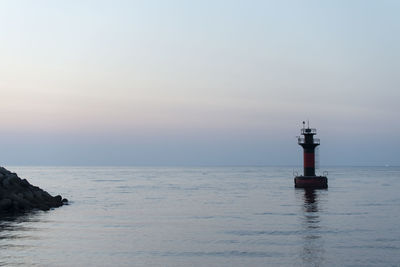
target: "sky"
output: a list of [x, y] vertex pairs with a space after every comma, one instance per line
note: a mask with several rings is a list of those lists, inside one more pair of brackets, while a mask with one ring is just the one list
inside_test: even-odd
[[41, 0], [36, 1], [4, 0], [0, 2], [0, 165], [287, 165], [301, 165], [302, 152], [296, 141], [303, 120], [309, 120], [321, 139], [320, 165], [400, 165], [400, 104], [400, 33], [400, 1], [248, 1], [224, 0], [178, 1], [71, 0], [67, 1]]

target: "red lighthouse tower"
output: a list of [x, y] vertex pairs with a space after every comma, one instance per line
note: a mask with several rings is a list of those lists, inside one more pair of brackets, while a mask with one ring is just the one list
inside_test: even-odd
[[303, 127], [301, 130], [301, 134], [305, 137], [298, 137], [298, 144], [303, 147], [304, 153], [303, 152], [304, 164], [304, 176], [297, 176], [294, 178], [295, 188], [328, 188], [327, 180], [327, 176], [316, 176], [315, 171], [315, 148], [320, 145], [320, 141], [318, 138], [314, 138], [314, 135], [316, 135], [316, 128], [309, 128], [309, 126], [305, 127], [305, 122], [303, 122]]

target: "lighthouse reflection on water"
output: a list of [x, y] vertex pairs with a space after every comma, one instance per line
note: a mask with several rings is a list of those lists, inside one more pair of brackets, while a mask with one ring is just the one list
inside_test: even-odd
[[305, 266], [321, 266], [324, 262], [324, 256], [325, 252], [324, 247], [324, 240], [322, 237], [323, 226], [321, 220], [320, 214], [321, 210], [321, 205], [324, 201], [327, 189], [320, 189], [305, 188], [303, 189], [296, 189], [295, 192], [299, 203], [301, 203], [302, 216], [300, 217], [301, 221], [301, 233], [302, 243], [301, 250], [298, 255], [302, 258], [298, 260], [301, 260]]

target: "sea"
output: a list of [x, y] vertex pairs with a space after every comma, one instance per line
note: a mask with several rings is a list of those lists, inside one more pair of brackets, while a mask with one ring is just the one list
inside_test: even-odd
[[400, 167], [327, 167], [329, 188], [324, 190], [294, 189], [293, 172], [302, 172], [300, 167], [75, 167], [37, 167], [5, 166], [10, 170], [54, 195], [59, 194], [69, 199], [69, 205], [47, 211], [35, 211], [17, 216], [4, 216], [0, 218], [0, 266], [262, 266], [400, 266]]

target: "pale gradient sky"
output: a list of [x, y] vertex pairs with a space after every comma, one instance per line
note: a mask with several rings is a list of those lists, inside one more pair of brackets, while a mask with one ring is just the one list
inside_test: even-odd
[[289, 165], [301, 163], [301, 150], [296, 141], [302, 119], [310, 119], [312, 125], [318, 129], [321, 140], [321, 165], [400, 165], [400, 104], [400, 15], [400, 1], [171, 1], [74, 1], [34, 1], [0, 0], [0, 86], [1, 94], [0, 117], [0, 165], [7, 165], [226, 165]]

